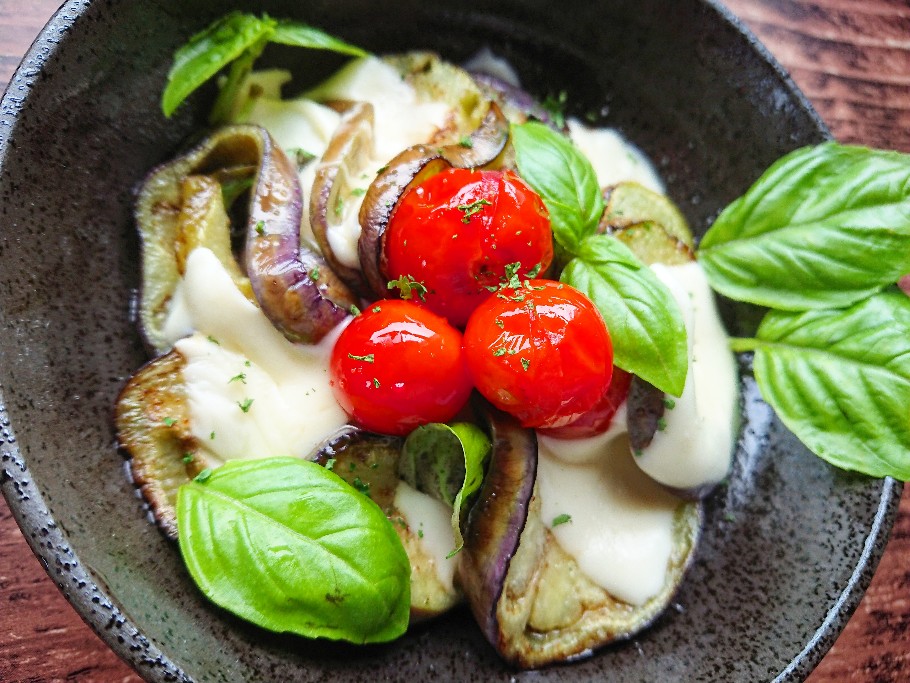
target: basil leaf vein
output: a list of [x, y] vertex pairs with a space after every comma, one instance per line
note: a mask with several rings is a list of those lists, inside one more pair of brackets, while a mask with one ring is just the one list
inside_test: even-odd
[[714, 288], [728, 297], [782, 310], [799, 310], [846, 307], [879, 291], [910, 270], [910, 155], [829, 143], [800, 149], [779, 160], [740, 198], [723, 211], [701, 242], [698, 256]]
[[452, 557], [462, 549], [464, 542], [461, 530], [461, 518], [466, 510], [470, 496], [478, 490], [483, 480], [484, 465], [491, 450], [490, 440], [477, 426], [469, 423], [457, 423], [451, 424], [433, 423], [416, 428], [405, 441], [399, 466], [399, 474], [409, 485], [439, 500], [453, 508], [451, 522], [456, 545], [447, 557]]
[[892, 476], [904, 480], [910, 478], [910, 422], [907, 418], [907, 408], [910, 404], [910, 298], [891, 289], [844, 309], [797, 312], [769, 311], [759, 328], [756, 340], [739, 341], [739, 347], [754, 346], [753, 372], [763, 397], [774, 408], [785, 425], [813, 452], [835, 466], [879, 477]]
[[564, 269], [561, 280], [586, 294], [595, 304], [606, 322], [613, 343], [614, 363], [619, 367], [638, 376], [665, 392], [678, 397], [683, 392], [688, 366], [687, 332], [679, 308], [671, 293], [650, 268], [642, 264], [626, 246], [613, 237], [605, 235], [595, 235], [582, 242], [576, 256]]
[[604, 210], [604, 204], [596, 174], [590, 162], [568, 138], [537, 122], [511, 125], [511, 137], [515, 152], [519, 175], [541, 196], [549, 212], [554, 238], [562, 248], [574, 255], [583, 239], [595, 233]]
[[395, 529], [377, 505], [318, 464], [292, 458], [230, 462], [214, 471], [204, 482], [194, 481], [179, 488], [177, 507], [180, 550], [188, 570], [203, 593], [216, 604], [257, 625], [273, 631], [363, 643], [388, 641], [401, 635], [407, 628], [410, 602], [410, 563]]

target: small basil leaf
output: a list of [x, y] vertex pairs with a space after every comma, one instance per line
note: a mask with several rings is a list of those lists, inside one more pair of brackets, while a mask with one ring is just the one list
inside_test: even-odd
[[273, 22], [263, 20], [251, 14], [233, 12], [216, 21], [207, 28], [191, 38], [188, 43], [175, 52], [173, 65], [168, 75], [168, 81], [162, 96], [162, 111], [169, 118], [177, 108], [189, 95], [223, 68], [259, 42], [272, 31]]
[[515, 152], [519, 175], [541, 196], [549, 212], [553, 233], [557, 243], [571, 254], [575, 254], [581, 241], [588, 236], [594, 234], [604, 210], [604, 204], [596, 174], [590, 162], [568, 138], [537, 122], [511, 125], [511, 137]]
[[770, 311], [759, 327], [757, 340], [747, 340], [755, 349], [753, 371], [763, 397], [776, 411], [782, 421], [809, 449], [833, 465], [879, 477], [888, 475], [903, 480], [910, 478], [910, 423], [907, 412], [910, 401], [910, 298], [890, 289], [846, 309], [810, 311], [801, 313]]
[[415, 488], [453, 507], [452, 524], [456, 545], [448, 557], [452, 557], [462, 549], [464, 543], [461, 531], [461, 518], [470, 497], [480, 487], [483, 478], [484, 464], [491, 448], [490, 439], [476, 426], [469, 423], [457, 423], [450, 425], [433, 423], [416, 428], [405, 441], [399, 466], [399, 473], [404, 480]]
[[828, 143], [800, 149], [779, 160], [740, 198], [731, 204], [718, 218], [700, 243], [699, 258], [714, 288], [728, 297], [782, 310], [801, 310], [843, 307], [874, 294], [910, 270], [910, 155]]
[[273, 631], [362, 643], [391, 641], [407, 629], [410, 598], [410, 564], [400, 540], [384, 513], [372, 501], [317, 464], [292, 457], [230, 462], [214, 471], [204, 482], [197, 480], [180, 487], [177, 505], [180, 550], [188, 570], [203, 593], [215, 603], [254, 624]]
[[597, 235], [583, 241], [575, 257], [564, 269], [561, 280], [586, 294], [598, 308], [608, 327], [614, 349], [614, 363], [619, 367], [638, 376], [663, 391], [678, 397], [683, 391], [688, 367], [687, 338], [684, 321], [673, 295], [648, 267], [642, 264], [626, 246], [611, 236]]
[[367, 56], [369, 53], [361, 48], [347, 43], [318, 29], [302, 23], [290, 20], [278, 20], [269, 42], [305, 48], [329, 50], [337, 53], [360, 57]]

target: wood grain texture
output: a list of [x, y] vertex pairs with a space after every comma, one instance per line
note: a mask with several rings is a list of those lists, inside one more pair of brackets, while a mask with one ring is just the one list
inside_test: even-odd
[[[727, 0], [727, 5], [751, 27], [788, 70], [841, 141], [910, 151], [910, 0]], [[0, 498], [0, 681], [7, 683], [74, 681], [89, 683], [121, 681], [135, 683], [140, 679], [103, 644], [72, 610], [26, 545], [5, 503]], [[841, 637], [810, 678], [809, 683], [897, 683], [910, 680], [910, 488], [902, 498], [899, 516], [886, 552], [871, 587]], [[57, 0], [0, 0], [0, 84], [5, 84], [37, 32], [58, 6]]]

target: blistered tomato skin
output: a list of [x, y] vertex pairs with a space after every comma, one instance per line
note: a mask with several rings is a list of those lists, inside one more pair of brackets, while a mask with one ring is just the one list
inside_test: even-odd
[[489, 287], [497, 287], [506, 273], [506, 265], [520, 263], [519, 272], [546, 271], [553, 258], [552, 235], [548, 214], [541, 198], [511, 171], [474, 171], [466, 169], [450, 169], [431, 177], [404, 195], [395, 210], [384, 239], [383, 268], [390, 281], [409, 276], [427, 286], [426, 305], [459, 327], [463, 327], [474, 309], [490, 296]]
[[520, 289], [504, 289], [485, 301], [472, 315], [465, 330], [464, 340], [468, 366], [477, 389], [492, 404], [516, 417], [524, 427], [553, 428], [569, 425], [594, 407], [607, 391], [611, 381], [613, 366], [612, 344], [605, 323], [594, 305], [584, 294], [566, 284], [545, 280], [532, 280]]
[[424, 307], [408, 301], [388, 300], [372, 304], [343, 330], [333, 349], [330, 365], [331, 383], [336, 400], [356, 423], [368, 430], [391, 435], [405, 435], [419, 425], [451, 420], [468, 399], [472, 389], [462, 347], [462, 335], [443, 318]]

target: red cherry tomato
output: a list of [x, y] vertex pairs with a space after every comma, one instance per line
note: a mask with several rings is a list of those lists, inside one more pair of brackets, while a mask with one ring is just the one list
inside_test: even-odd
[[334, 347], [330, 363], [331, 383], [336, 399], [344, 410], [360, 425], [369, 430], [387, 434], [405, 435], [419, 425], [451, 420], [469, 398], [472, 388], [463, 353], [461, 333], [441, 317], [422, 306], [408, 301], [388, 300], [374, 303], [344, 329]]
[[627, 398], [632, 378], [631, 374], [614, 366], [611, 382], [606, 392], [594, 406], [574, 421], [562, 427], [540, 430], [548, 436], [563, 439], [570, 439], [591, 437], [607, 431], [610, 427], [615, 414]]
[[547, 211], [540, 197], [511, 171], [476, 171], [464, 169], [450, 169], [431, 177], [406, 193], [400, 201], [389, 224], [384, 240], [384, 270], [390, 281], [409, 276], [427, 287], [426, 305], [457, 326], [463, 326], [474, 309], [491, 294], [487, 287], [498, 287], [509, 264], [519, 263], [518, 273], [524, 274], [537, 268], [540, 273], [547, 269], [553, 258], [552, 235]]
[[532, 280], [519, 289], [504, 289], [488, 299], [472, 314], [465, 331], [465, 350], [469, 369], [479, 392], [498, 408], [513, 415], [526, 427], [561, 427], [574, 421], [593, 407], [608, 389], [613, 371], [612, 345], [605, 323], [593, 303], [581, 292], [567, 285], [547, 280]]

